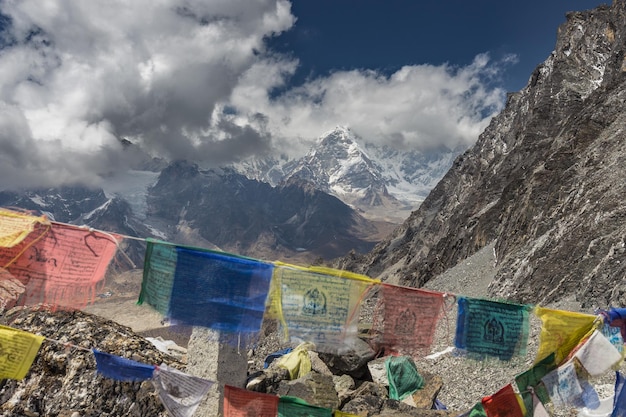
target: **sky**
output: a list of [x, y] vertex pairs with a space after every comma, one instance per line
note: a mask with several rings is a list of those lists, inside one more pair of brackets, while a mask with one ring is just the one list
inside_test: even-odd
[[89, 0], [0, 0], [0, 189], [54, 185], [79, 182], [97, 186], [102, 176], [136, 167], [137, 161], [148, 156], [169, 160], [188, 159], [206, 167], [224, 165], [253, 156], [282, 155], [292, 158], [303, 155], [319, 136], [339, 125], [348, 127], [366, 141], [403, 149], [425, 149], [442, 145], [451, 148], [471, 146], [491, 120], [503, 107], [506, 93], [523, 89], [535, 67], [547, 58], [555, 46], [557, 30], [567, 12], [594, 8], [605, 2], [595, 0], [507, 1], [314, 0]]

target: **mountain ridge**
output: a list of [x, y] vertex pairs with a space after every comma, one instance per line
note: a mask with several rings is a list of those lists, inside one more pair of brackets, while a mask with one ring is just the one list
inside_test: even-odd
[[338, 261], [335, 266], [407, 285], [421, 286], [490, 243], [495, 243], [496, 271], [489, 295], [522, 302], [550, 302], [574, 293], [586, 305], [626, 304], [624, 247], [626, 235], [624, 192], [626, 179], [623, 168], [625, 159], [626, 71], [626, 31], [626, 2], [620, 1], [588, 11], [568, 13], [564, 24], [559, 27], [555, 50], [532, 74], [526, 87], [518, 93], [509, 94], [505, 109], [492, 120], [475, 145], [457, 158], [450, 169], [416, 211], [387, 238], [366, 255], [350, 255]]

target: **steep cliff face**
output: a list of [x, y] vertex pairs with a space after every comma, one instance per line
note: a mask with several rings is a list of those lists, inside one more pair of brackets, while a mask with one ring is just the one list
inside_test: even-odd
[[419, 286], [495, 240], [498, 273], [490, 288], [493, 295], [525, 302], [548, 302], [573, 293], [585, 304], [605, 306], [610, 303], [623, 305], [626, 301], [626, 132], [626, 0], [615, 0], [612, 6], [602, 6], [591, 11], [569, 13], [559, 29], [555, 51], [533, 73], [525, 89], [509, 96], [505, 108], [480, 136], [475, 146], [457, 158], [452, 167], [419, 208], [394, 233], [365, 256], [351, 255], [338, 262], [337, 266], [408, 285]]

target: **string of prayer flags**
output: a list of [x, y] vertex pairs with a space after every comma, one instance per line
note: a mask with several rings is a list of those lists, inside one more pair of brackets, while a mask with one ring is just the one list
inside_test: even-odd
[[177, 255], [176, 246], [166, 243], [156, 241], [152, 239], [146, 239], [147, 245], [144, 260], [143, 276], [141, 289], [137, 304], [141, 305], [145, 302], [150, 305], [157, 311], [166, 317], [169, 309], [177, 259]]
[[164, 406], [172, 417], [191, 417], [194, 413], [209, 390], [214, 384], [214, 382], [190, 375], [170, 367], [165, 364], [161, 364], [154, 371], [152, 382]]
[[486, 413], [487, 417], [525, 417], [526, 411], [520, 397], [514, 390], [511, 384], [508, 384], [493, 395], [484, 397], [481, 402]]
[[177, 251], [177, 260], [168, 313], [171, 318], [183, 324], [205, 327], [228, 333], [243, 333], [249, 335], [258, 333], [261, 326], [274, 265], [251, 259], [207, 250], [197, 250], [178, 246]]
[[485, 355], [497, 357], [501, 360], [509, 360], [516, 355], [525, 355], [529, 331], [529, 316], [530, 306], [465, 297], [457, 298], [458, 307], [457, 326], [455, 338], [455, 347], [466, 353], [481, 357]]
[[34, 229], [36, 223], [39, 223], [49, 225], [49, 222], [44, 215], [39, 217], [0, 208], [0, 247], [10, 248], [22, 242]]
[[97, 372], [105, 377], [119, 381], [130, 382], [137, 382], [151, 379], [155, 370], [155, 366], [145, 364], [100, 351], [96, 349], [91, 349], [96, 360]]
[[547, 403], [551, 400], [545, 386], [541, 383], [541, 379], [556, 368], [557, 366], [554, 359], [556, 354], [553, 352], [537, 363], [531, 368], [515, 377], [515, 382], [522, 395], [527, 410], [530, 410], [532, 406], [532, 397], [528, 394], [531, 392], [539, 398], [542, 403]]
[[379, 344], [378, 348], [386, 348], [389, 352], [413, 355], [422, 355], [429, 352], [435, 333], [437, 323], [443, 312], [444, 300], [444, 294], [438, 292], [412, 288], [396, 286], [383, 283], [379, 287], [379, 298], [374, 315], [371, 333], [378, 339], [374, 342]]
[[389, 398], [401, 401], [424, 386], [424, 379], [419, 373], [413, 359], [409, 356], [389, 356], [385, 361], [386, 372], [389, 385]]
[[23, 331], [4, 326], [0, 326], [0, 379], [11, 379], [20, 380], [24, 378], [28, 372], [39, 350], [44, 337], [36, 335]]
[[223, 405], [224, 417], [246, 417], [250, 416], [261, 417], [276, 417], [278, 413], [279, 396], [256, 392], [227, 385], [224, 385], [224, 401]]
[[332, 417], [334, 411], [324, 408], [310, 405], [305, 401], [297, 397], [285, 396], [279, 397], [278, 413], [278, 417], [294, 417], [298, 416], [315, 417]]
[[97, 292], [104, 284], [104, 277], [110, 262], [116, 253], [120, 236], [110, 234], [69, 225], [53, 223], [46, 226], [40, 225], [19, 244], [11, 248], [0, 248], [0, 264], [27, 288], [17, 304], [22, 305], [35, 305], [42, 303], [50, 305], [54, 308], [81, 309], [94, 300]]
[[268, 305], [267, 317], [280, 320], [287, 336], [295, 341], [308, 341], [314, 343], [318, 351], [327, 352], [348, 349], [351, 342], [356, 338], [359, 306], [364, 294], [375, 281], [366, 277], [337, 270], [299, 267], [277, 262], [274, 271]]
[[606, 372], [615, 364], [622, 359], [622, 355], [600, 331], [595, 330], [592, 334], [576, 352], [573, 356], [578, 359], [583, 368], [593, 377], [600, 376]]
[[597, 319], [597, 316], [581, 313], [557, 310], [537, 306], [534, 310], [535, 315], [542, 320], [542, 324], [536, 363], [555, 351], [555, 362], [558, 364], [562, 362], [576, 345], [593, 329]]

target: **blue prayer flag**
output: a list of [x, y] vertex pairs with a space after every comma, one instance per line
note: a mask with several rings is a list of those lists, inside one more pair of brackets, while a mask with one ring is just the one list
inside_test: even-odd
[[457, 328], [455, 338], [455, 347], [480, 357], [484, 355], [495, 356], [502, 360], [509, 360], [515, 355], [525, 355], [529, 330], [529, 312], [531, 306], [462, 297], [458, 297], [458, 306]]
[[151, 379], [155, 370], [155, 366], [145, 364], [128, 359], [113, 355], [93, 349], [92, 350], [96, 360], [97, 372], [105, 377], [120, 381], [129, 382], [136, 382]]
[[618, 371], [616, 371], [615, 393], [614, 398], [614, 408], [611, 417], [626, 417], [626, 389], [624, 389], [625, 384], [626, 380], [624, 376]]
[[177, 247], [177, 260], [168, 316], [182, 324], [205, 327], [229, 333], [255, 333], [260, 330], [273, 271], [273, 265], [252, 259], [221, 253]]

